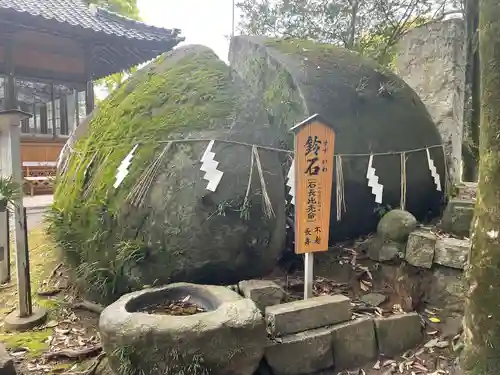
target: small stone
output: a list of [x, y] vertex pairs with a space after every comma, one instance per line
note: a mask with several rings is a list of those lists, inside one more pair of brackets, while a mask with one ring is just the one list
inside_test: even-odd
[[291, 334], [347, 321], [351, 318], [351, 310], [350, 299], [342, 295], [335, 295], [331, 296], [323, 296], [267, 307], [265, 310], [265, 317], [269, 334], [276, 336], [288, 335]]
[[369, 293], [365, 295], [363, 295], [360, 299], [361, 301], [371, 306], [377, 307], [381, 305], [382, 303], [386, 301], [387, 297], [383, 294], [379, 293]]
[[439, 341], [439, 339], [437, 338], [433, 338], [435, 339], [432, 339], [425, 344], [424, 347], [428, 349], [432, 349], [432, 348], [436, 347]]
[[474, 206], [475, 202], [471, 200], [454, 199], [449, 201], [443, 214], [439, 227], [445, 232], [464, 237], [469, 237], [470, 235], [471, 224], [474, 216]]
[[452, 338], [459, 334], [462, 330], [463, 324], [463, 316], [459, 315], [454, 315], [456, 316], [446, 317], [445, 319], [441, 329], [441, 334], [442, 338]]
[[16, 371], [15, 369], [13, 360], [2, 343], [0, 343], [0, 374], [3, 375], [16, 375]]
[[332, 328], [332, 339], [335, 369], [340, 370], [358, 367], [366, 363], [375, 359], [378, 355], [374, 324], [373, 320], [365, 318], [337, 325]]
[[449, 346], [449, 342], [447, 341], [439, 341], [436, 345], [437, 348], [443, 349]]
[[417, 220], [412, 214], [406, 211], [396, 209], [390, 211], [382, 217], [377, 227], [377, 235], [378, 235], [385, 240], [390, 240], [401, 243], [407, 241], [409, 234], [417, 228]]
[[400, 354], [419, 345], [422, 341], [423, 337], [421, 324], [419, 315], [416, 313], [408, 313], [410, 314], [396, 315], [385, 318], [376, 318], [375, 323], [376, 335], [380, 354], [386, 356], [392, 356]]
[[385, 240], [378, 236], [371, 240], [368, 246], [368, 255], [372, 260], [380, 262], [389, 261], [398, 258], [400, 254], [404, 254], [405, 245], [391, 240]]
[[421, 231], [415, 231], [410, 233], [406, 247], [406, 253], [405, 257], [407, 262], [413, 266], [425, 268], [432, 268], [434, 257], [437, 238], [435, 235], [429, 232]]
[[284, 301], [285, 294], [284, 290], [278, 285], [275, 282], [267, 280], [246, 280], [240, 282], [238, 286], [240, 291], [244, 297], [252, 300], [262, 312], [266, 307], [279, 304]]
[[467, 262], [470, 246], [470, 241], [466, 240], [462, 240], [454, 238], [442, 238], [437, 241], [436, 244], [434, 263], [442, 265], [448, 267], [458, 269], [464, 269]]
[[334, 365], [332, 349], [332, 333], [331, 329], [325, 328], [320, 328], [282, 337], [278, 342], [272, 342], [265, 350], [265, 358], [275, 375], [293, 375], [306, 374], [326, 369]]

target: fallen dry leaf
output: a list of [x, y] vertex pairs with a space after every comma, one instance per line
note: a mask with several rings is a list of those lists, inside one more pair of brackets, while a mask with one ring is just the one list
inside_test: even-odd
[[449, 346], [449, 342], [447, 341], [440, 341], [436, 344], [436, 348], [437, 347], [441, 349], [443, 349]]
[[438, 345], [439, 339], [435, 338], [436, 339], [433, 339], [427, 342], [424, 346], [424, 347], [429, 349], [434, 347]]
[[418, 363], [416, 363], [412, 366], [418, 370], [426, 372], [428, 372], [428, 369], [424, 366]]
[[386, 360], [383, 364], [382, 366], [385, 367], [392, 365], [395, 365], [396, 363], [396, 361], [392, 360]]

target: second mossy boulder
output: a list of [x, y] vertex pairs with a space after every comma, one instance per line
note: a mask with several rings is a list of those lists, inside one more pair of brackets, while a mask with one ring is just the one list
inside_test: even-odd
[[[402, 80], [387, 69], [353, 52], [332, 45], [316, 43], [306, 40], [289, 39], [279, 40], [262, 37], [239, 36], [232, 39], [230, 51], [230, 64], [246, 81], [250, 89], [261, 98], [267, 113], [269, 124], [280, 132], [279, 140], [283, 146], [293, 150], [293, 137], [289, 129], [311, 115], [318, 113], [331, 123], [336, 131], [335, 153], [341, 155], [342, 169], [346, 212], [342, 212], [342, 219], [337, 222], [337, 207], [334, 186], [331, 204], [331, 240], [352, 237], [375, 230], [379, 217], [380, 207], [400, 207], [403, 177], [406, 182], [405, 208], [420, 220], [440, 213], [444, 190], [445, 172], [441, 137], [428, 112], [416, 93]], [[367, 178], [369, 154], [384, 153], [374, 156], [372, 164], [379, 184], [383, 185], [382, 204], [377, 204]], [[429, 169], [426, 150], [427, 146], [441, 180], [441, 191], [437, 187]], [[401, 167], [402, 151], [405, 162], [406, 174]], [[333, 182], [337, 179], [334, 171]]]

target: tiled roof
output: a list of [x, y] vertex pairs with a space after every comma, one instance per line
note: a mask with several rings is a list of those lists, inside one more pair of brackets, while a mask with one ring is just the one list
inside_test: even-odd
[[3, 10], [9, 10], [47, 20], [53, 21], [77, 28], [81, 28], [98, 33], [103, 33], [111, 36], [124, 37], [131, 40], [137, 40], [157, 42], [170, 42], [176, 39], [182, 39], [178, 36], [179, 30], [175, 29], [171, 30], [150, 26], [141, 22], [135, 21], [100, 8], [89, 7], [81, 0], [0, 0], [0, 17]]

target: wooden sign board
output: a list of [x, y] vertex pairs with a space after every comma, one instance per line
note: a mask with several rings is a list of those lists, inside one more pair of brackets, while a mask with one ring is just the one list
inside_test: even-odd
[[294, 127], [295, 135], [295, 252], [299, 254], [319, 252], [328, 250], [332, 188], [334, 165], [334, 155], [335, 133], [332, 127], [328, 124], [319, 115], [315, 115]]

